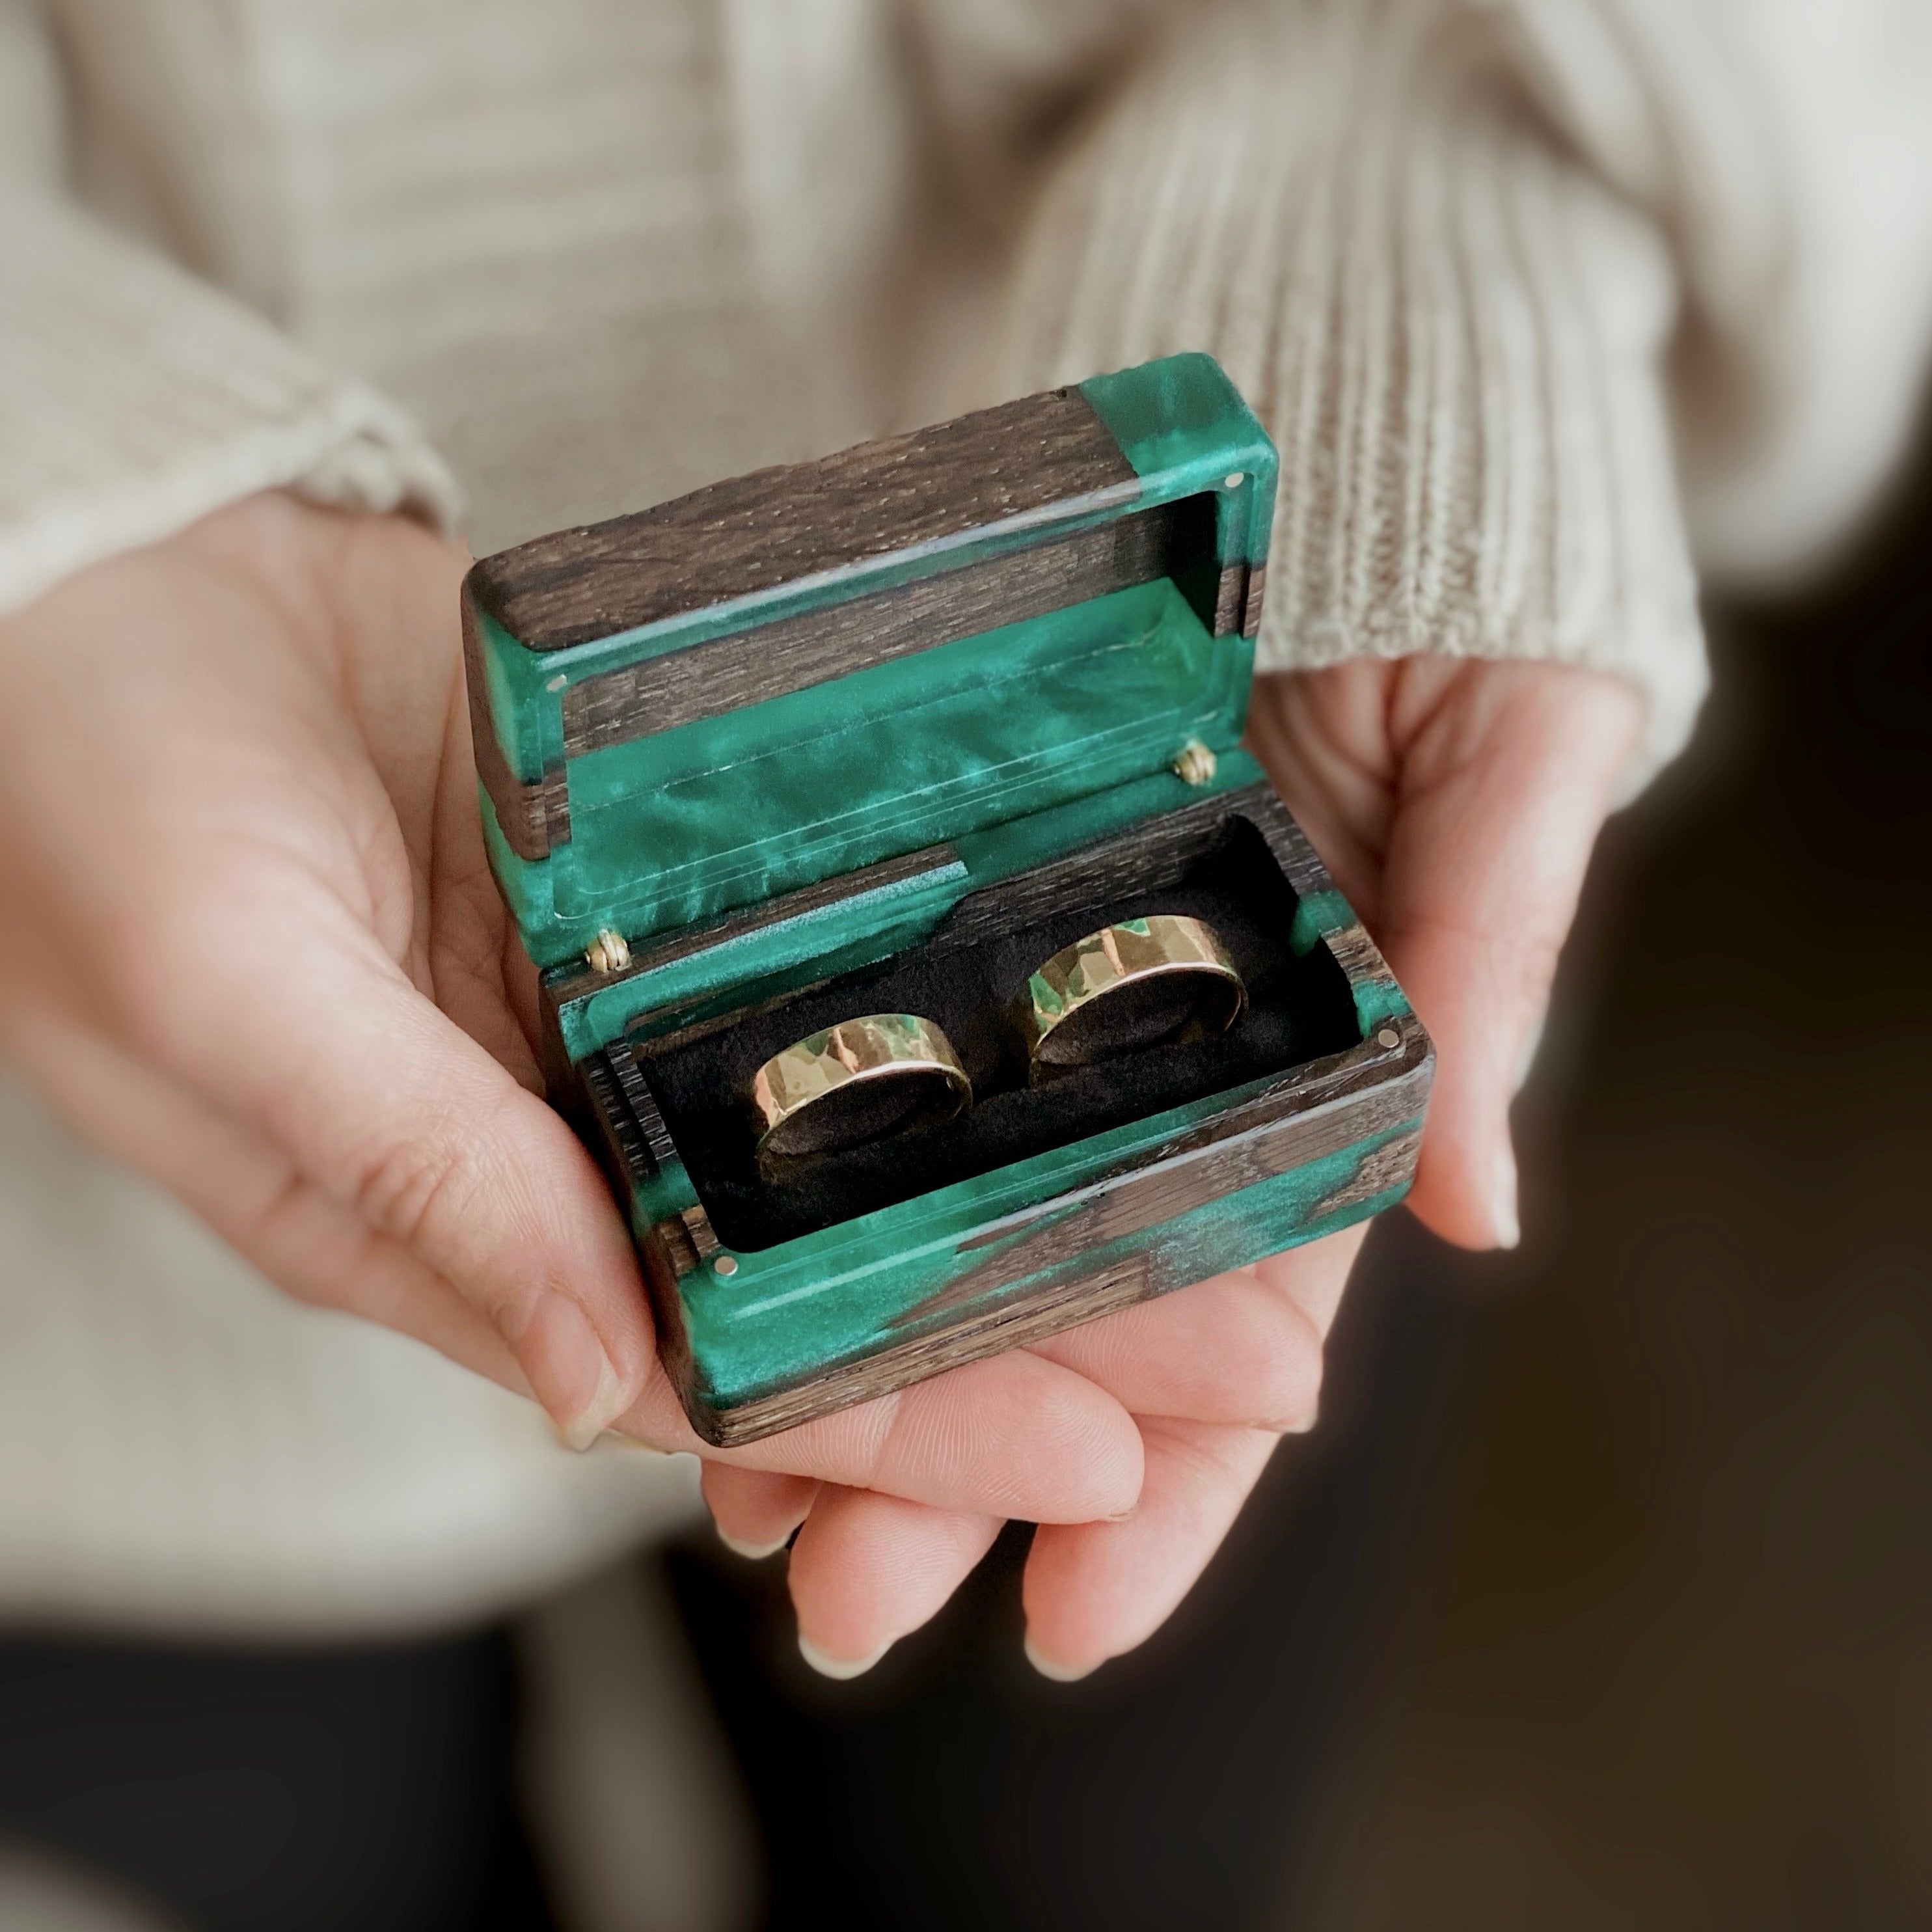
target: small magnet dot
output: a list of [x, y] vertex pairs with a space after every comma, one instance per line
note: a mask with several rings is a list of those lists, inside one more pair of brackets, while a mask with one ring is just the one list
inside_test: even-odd
[[1242, 486], [1246, 480], [1245, 472], [1236, 471], [1228, 474], [1223, 479], [1223, 488], [1230, 490], [1238, 489]]
[[715, 1258], [712, 1264], [713, 1270], [718, 1276], [729, 1279], [738, 1272], [739, 1263], [734, 1257], [728, 1254], [720, 1256]]
[[1400, 1035], [1394, 1028], [1384, 1027], [1378, 1030], [1376, 1036], [1377, 1043], [1384, 1048], [1393, 1048], [1400, 1044]]
[[566, 686], [568, 681], [566, 675], [558, 674], [547, 681], [544, 688], [547, 692], [553, 693], [562, 691]]

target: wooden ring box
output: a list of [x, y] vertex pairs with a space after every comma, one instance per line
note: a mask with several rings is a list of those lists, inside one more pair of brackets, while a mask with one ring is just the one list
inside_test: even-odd
[[[1179, 356], [526, 544], [478, 562], [463, 586], [464, 639], [485, 830], [497, 878], [541, 977], [552, 1096], [604, 1162], [635, 1235], [665, 1362], [696, 1430], [712, 1443], [741, 1443], [1328, 1233], [1392, 1205], [1412, 1180], [1433, 1060], [1429, 1041], [1382, 960], [1240, 740], [1249, 694], [1277, 464], [1264, 433], [1210, 358]], [[1130, 1053], [1038, 1085], [1008, 1022], [1012, 996], [1042, 959], [1101, 926], [1154, 912], [1189, 914], [1215, 928], [1243, 974], [1249, 1004], [1230, 1032]], [[914, 1012], [941, 1025], [972, 1077], [975, 1106], [947, 1126], [761, 1176], [746, 1093], [761, 1062], [800, 1036], [855, 1013]]]

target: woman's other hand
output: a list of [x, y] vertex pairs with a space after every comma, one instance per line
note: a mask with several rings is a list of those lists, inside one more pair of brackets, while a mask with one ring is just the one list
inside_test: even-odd
[[[1383, 950], [1436, 1040], [1438, 1067], [1411, 1208], [1438, 1235], [1464, 1246], [1511, 1246], [1518, 1234], [1509, 1115], [1598, 831], [1616, 796], [1643, 721], [1641, 700], [1622, 680], [1547, 664], [1423, 658], [1264, 677], [1256, 685], [1250, 740], [1280, 792]], [[1282, 1431], [1313, 1420], [1322, 1344], [1364, 1233], [1359, 1228], [1072, 1331], [1034, 1352], [1090, 1373], [1112, 1361], [1109, 1384], [1134, 1412], [1146, 1472], [1138, 1504], [1121, 1520], [1042, 1526], [1030, 1552], [1024, 1586], [1030, 1654], [1050, 1676], [1078, 1676], [1147, 1638], [1186, 1594], [1223, 1538]], [[836, 1670], [862, 1666], [938, 1610], [989, 1546], [1000, 1521], [843, 1491], [774, 1485], [748, 1472], [710, 1469], [705, 1486], [722, 1531], [742, 1545], [772, 1546], [802, 1520], [790, 1576], [808, 1655]]]

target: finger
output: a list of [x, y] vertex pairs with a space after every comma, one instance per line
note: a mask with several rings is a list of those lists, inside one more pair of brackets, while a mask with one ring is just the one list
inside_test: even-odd
[[1139, 1644], [1156, 1630], [1189, 1592], [1221, 1543], [1268, 1460], [1276, 1438], [1264, 1432], [1210, 1424], [1144, 1419], [1147, 1472], [1139, 1504], [1124, 1521], [1042, 1527], [1036, 1532], [1023, 1582], [1028, 1655], [1042, 1674], [1058, 1680], [1076, 1679]]
[[[396, 1327], [521, 1394], [529, 1384], [498, 1331], [416, 1255], [304, 1184], [286, 1156], [258, 1136], [220, 1118], [201, 1095], [181, 1088], [55, 1014], [8, 1031], [8, 1045], [26, 1072], [83, 1133], [168, 1186], [236, 1247], [290, 1292]], [[690, 1450], [749, 1477], [758, 1471], [867, 1486], [940, 1506], [1058, 1522], [1114, 1514], [1131, 1508], [1141, 1484], [1142, 1439], [1131, 1417], [1102, 1391], [1073, 1372], [1020, 1353], [964, 1367], [878, 1401], [817, 1420], [740, 1450], [721, 1452], [696, 1436], [661, 1370], [622, 1422], [625, 1432], [662, 1449]]]
[[[585, 1444], [638, 1400], [654, 1365], [653, 1338], [632, 1249], [604, 1180], [562, 1119], [433, 1005], [328, 895], [272, 874], [279, 905], [251, 904], [230, 922], [216, 909], [193, 923], [194, 956], [162, 976], [170, 992], [164, 1025], [150, 1034], [157, 1058], [184, 1040], [197, 1043], [191, 1062], [170, 1070], [201, 1088], [217, 1108], [266, 1133], [314, 1187], [455, 1285], [507, 1340], [532, 1388], [570, 1442]], [[301, 940], [264, 957], [259, 939], [262, 926]]]
[[1178, 1416], [1300, 1432], [1315, 1420], [1322, 1372], [1322, 1335], [1301, 1306], [1279, 1284], [1251, 1268], [1222, 1275], [1156, 1300], [1144, 1302], [1030, 1346], [1033, 1353], [1080, 1374], [1106, 1390], [1134, 1414]]
[[700, 1440], [692, 1429], [667, 1378], [660, 1372], [618, 1426], [644, 1440], [744, 1468], [772, 1470], [870, 1490], [946, 1509], [1041, 1522], [1080, 1522], [1130, 1510], [1139, 1494], [1142, 1472], [1142, 1433], [1126, 1409], [1083, 1377], [1022, 1351], [964, 1366], [878, 1400], [814, 1420], [743, 1447], [722, 1450]]
[[1268, 1288], [1290, 1299], [1311, 1324], [1317, 1336], [1326, 1340], [1354, 1265], [1369, 1231], [1369, 1223], [1361, 1222], [1318, 1240], [1264, 1259], [1256, 1265], [1254, 1274]]
[[707, 1461], [702, 1466], [701, 1488], [719, 1538], [735, 1554], [758, 1561], [782, 1550], [810, 1513], [821, 1486], [816, 1480]]
[[217, 1114], [202, 1098], [58, 1013], [38, 1011], [31, 1025], [10, 1033], [9, 1051], [58, 1113], [88, 1140], [158, 1181], [278, 1286], [300, 1299], [340, 1309], [404, 1333], [521, 1394], [530, 1394], [526, 1382], [502, 1336], [454, 1288], [400, 1244], [380, 1235], [305, 1183], [279, 1150]]
[[1412, 1208], [1438, 1234], [1464, 1246], [1513, 1245], [1517, 1238], [1516, 1174], [1508, 1120], [1528, 1043], [1540, 1021], [1594, 843], [1642, 719], [1636, 695], [1617, 680], [1537, 665], [1487, 665], [1480, 683], [1452, 686], [1450, 698], [1396, 728], [1408, 734], [1400, 803], [1390, 836], [1378, 936], [1390, 964], [1436, 1041], [1438, 1064]]
[[938, 1510], [861, 1490], [825, 1490], [799, 1534], [789, 1562], [789, 1584], [798, 1619], [800, 1652], [815, 1670], [834, 1678], [850, 1678], [872, 1668], [894, 1642], [925, 1623], [939, 1610], [990, 1548], [1004, 1524], [1000, 1517]]

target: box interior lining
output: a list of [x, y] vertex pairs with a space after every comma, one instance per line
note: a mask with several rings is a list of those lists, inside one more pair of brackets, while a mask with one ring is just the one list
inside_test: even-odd
[[[1049, 867], [970, 894], [921, 945], [744, 1015], [638, 1046], [638, 1061], [720, 1243], [752, 1252], [1348, 1048], [1360, 1036], [1346, 975], [1324, 944], [1298, 956], [1288, 940], [1298, 898], [1258, 826], [1234, 812], [1178, 847], [1138, 826], [1084, 854], [1079, 874], [1064, 892], [1043, 888]], [[1193, 916], [1215, 928], [1244, 978], [1248, 1005], [1232, 1030], [1216, 1038], [1148, 1047], [1034, 1085], [1010, 1003], [1034, 968], [1059, 949], [1109, 923], [1157, 912]], [[795, 1040], [848, 1017], [888, 1012], [921, 1014], [943, 1028], [974, 1083], [975, 1106], [947, 1125], [802, 1161], [778, 1179], [760, 1174], [755, 1156], [758, 1124], [748, 1098], [758, 1066]]]

